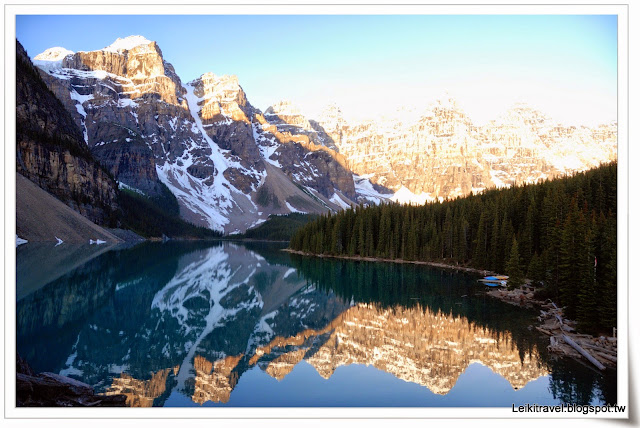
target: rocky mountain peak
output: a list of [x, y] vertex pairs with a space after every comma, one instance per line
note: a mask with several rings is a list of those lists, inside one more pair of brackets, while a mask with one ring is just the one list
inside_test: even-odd
[[[46, 85], [41, 76], [36, 69], [29, 59], [22, 45], [18, 41], [16, 50], [16, 170], [21, 174], [58, 198], [73, 209], [95, 222], [104, 224], [108, 221], [109, 215], [117, 210], [116, 191], [116, 183], [102, 168], [98, 167], [83, 139], [83, 134], [70, 114]], [[62, 47], [47, 50], [41, 57], [51, 59], [50, 63], [67, 55]]]
[[334, 123], [335, 124], [344, 123], [345, 121], [344, 116], [342, 111], [337, 104], [331, 103], [323, 108], [319, 118], [319, 122], [324, 124], [325, 123], [330, 124]]
[[308, 131], [312, 130], [311, 125], [307, 119], [302, 113], [298, 107], [288, 100], [282, 100], [271, 106], [265, 111], [265, 117], [269, 120], [275, 120], [275, 122], [281, 122], [301, 128]]
[[288, 100], [280, 100], [268, 108], [265, 112], [272, 113], [281, 113], [291, 115], [300, 115], [302, 114], [298, 108], [294, 105], [292, 101]]
[[68, 56], [74, 54], [74, 52], [62, 47], [53, 47], [48, 49], [34, 57], [33, 64], [44, 70], [61, 69], [63, 60]]
[[237, 75], [225, 75], [219, 76], [211, 72], [208, 72], [187, 84], [193, 88], [193, 93], [199, 99], [197, 104], [201, 106], [200, 114], [205, 122], [212, 121], [214, 122], [231, 120], [249, 123], [249, 119], [252, 109], [247, 100], [246, 94], [240, 85]]
[[[92, 51], [83, 51], [74, 53], [63, 48], [55, 48], [49, 49], [35, 57], [34, 64], [54, 77], [75, 85], [78, 80], [94, 79], [111, 81], [109, 86], [101, 85], [100, 94], [93, 94], [94, 99], [106, 100], [118, 94], [116, 102], [121, 103], [124, 98], [131, 100], [143, 97], [147, 94], [152, 94], [168, 104], [179, 105], [186, 108], [182, 100], [182, 84], [171, 65], [164, 60], [160, 49], [156, 43], [141, 36], [130, 36], [116, 41], [104, 49]], [[86, 89], [81, 89], [77, 92], [82, 96], [87, 96]], [[131, 102], [124, 100], [125, 105]]]
[[528, 105], [525, 103], [520, 102], [513, 105], [503, 114], [498, 118], [496, 122], [501, 124], [516, 123], [521, 123], [533, 126], [540, 125], [551, 120], [545, 114]]
[[63, 47], [54, 47], [47, 49], [38, 55], [33, 59], [43, 61], [57, 61], [61, 60], [67, 56], [75, 53]]

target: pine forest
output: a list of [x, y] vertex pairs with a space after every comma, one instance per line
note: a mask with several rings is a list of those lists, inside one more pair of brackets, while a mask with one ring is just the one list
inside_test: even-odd
[[548, 298], [564, 306], [566, 317], [576, 320], [581, 329], [592, 332], [609, 331], [616, 326], [616, 250], [616, 201], [617, 163], [609, 163], [598, 168], [571, 176], [535, 184], [488, 190], [480, 194], [418, 206], [388, 203], [375, 206], [359, 206], [334, 214], [328, 213], [298, 230], [290, 241], [291, 249], [311, 254], [340, 256], [444, 262], [509, 274], [509, 287], [520, 286], [527, 277], [536, 288], [537, 297]]

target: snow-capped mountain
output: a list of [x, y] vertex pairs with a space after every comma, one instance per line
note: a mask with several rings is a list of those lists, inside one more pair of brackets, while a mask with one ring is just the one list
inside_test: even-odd
[[435, 102], [426, 110], [409, 109], [391, 117], [355, 123], [346, 121], [337, 105], [328, 107], [318, 121], [306, 117], [289, 101], [278, 102], [263, 112], [252, 106], [237, 77], [206, 73], [191, 82], [183, 83], [156, 43], [141, 36], [129, 36], [97, 51], [75, 53], [57, 46], [33, 58], [47, 84], [73, 116], [93, 154], [122, 184], [152, 196], [162, 191], [161, 182], [178, 198], [181, 217], [193, 223], [229, 233], [241, 232], [265, 220], [271, 214], [339, 210], [356, 203], [376, 203], [388, 199], [405, 203], [423, 203], [518, 183], [533, 182], [594, 167], [617, 158], [617, 128], [615, 123], [594, 128], [560, 126], [539, 112], [525, 106], [516, 106], [485, 126], [475, 126], [453, 99], [448, 98]]
[[236, 76], [219, 76], [208, 72], [192, 82], [183, 83], [169, 62], [165, 61], [157, 44], [139, 35], [117, 40], [105, 49], [88, 52], [73, 52], [60, 48], [52, 48], [35, 57], [35, 64], [41, 69], [46, 83], [72, 114], [83, 133], [85, 141], [99, 161], [108, 168], [120, 183], [152, 196], [160, 192], [159, 182], [165, 184], [179, 201], [181, 217], [193, 223], [229, 233], [241, 232], [271, 215], [293, 212], [322, 212], [340, 209], [360, 201], [353, 177], [335, 151], [311, 142], [307, 136], [281, 132], [257, 109], [251, 106]]

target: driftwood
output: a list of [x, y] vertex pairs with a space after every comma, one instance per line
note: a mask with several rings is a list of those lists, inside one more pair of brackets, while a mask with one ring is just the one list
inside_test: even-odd
[[613, 350], [589, 344], [582, 344], [582, 346], [587, 348], [592, 349], [595, 351], [600, 352], [611, 354], [614, 356], [618, 355], [617, 354], [617, 352]]
[[547, 335], [552, 336], [554, 336], [552, 335], [554, 334], [549, 331], [539, 327], [535, 327], [537, 330]]
[[599, 357], [617, 364], [617, 358], [614, 356], [609, 355], [602, 352], [595, 351], [594, 354]]
[[597, 367], [598, 369], [603, 370], [605, 369], [605, 366], [603, 365], [590, 354], [564, 333], [562, 336], [565, 342], [571, 346], [576, 350], [589, 361]]
[[550, 343], [548, 347], [549, 351], [563, 356], [570, 357], [584, 364], [594, 364], [587, 366], [595, 370], [594, 366], [601, 370], [607, 367], [617, 367], [617, 340], [612, 337], [593, 337], [592, 335], [575, 333], [576, 322], [564, 318], [562, 310], [553, 301], [548, 301], [541, 306], [546, 310], [540, 310], [540, 314], [537, 318], [541, 325], [535, 327], [539, 332], [548, 336]]

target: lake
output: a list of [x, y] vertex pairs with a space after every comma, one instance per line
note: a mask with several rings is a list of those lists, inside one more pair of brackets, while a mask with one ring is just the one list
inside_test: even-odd
[[133, 246], [26, 244], [17, 248], [17, 350], [36, 372], [49, 371], [75, 378], [106, 394], [125, 394], [129, 406], [342, 407], [509, 407], [521, 404], [600, 404], [616, 402], [616, 371], [603, 374], [577, 361], [558, 359], [547, 352], [548, 338], [532, 328], [538, 313], [509, 305], [488, 297], [474, 275], [408, 264], [362, 262], [291, 255], [282, 251], [284, 244], [214, 242], [150, 242]]

